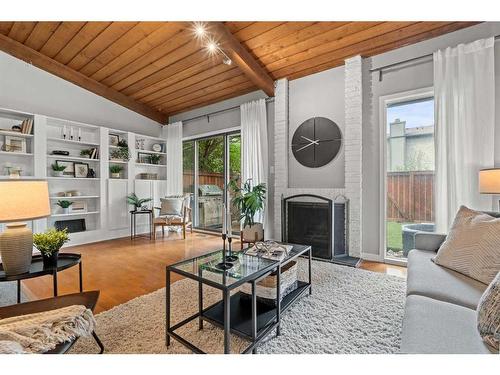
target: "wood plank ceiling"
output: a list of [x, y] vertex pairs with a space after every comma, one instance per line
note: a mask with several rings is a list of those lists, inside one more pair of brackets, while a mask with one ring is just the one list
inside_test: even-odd
[[[155, 120], [166, 124], [168, 116], [257, 90], [256, 79], [238, 64], [224, 65], [220, 53], [210, 57], [201, 42], [194, 36], [192, 24], [180, 22], [0, 22], [0, 49]], [[272, 79], [287, 77], [291, 80], [341, 65], [346, 58], [359, 54], [366, 57], [437, 36], [476, 24], [476, 22], [225, 22], [223, 26], [250, 55], [258, 63], [256, 68]], [[220, 43], [223, 50], [232, 46]], [[206, 27], [210, 34], [211, 23]], [[214, 38], [221, 35], [214, 31]]]

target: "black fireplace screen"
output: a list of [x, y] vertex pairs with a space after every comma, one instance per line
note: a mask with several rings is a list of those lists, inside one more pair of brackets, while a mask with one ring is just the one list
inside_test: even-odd
[[333, 222], [332, 201], [326, 198], [312, 195], [298, 195], [282, 199], [282, 225], [283, 241], [291, 243], [310, 245], [312, 248], [312, 253], [313, 257], [331, 260], [333, 257], [332, 251], [333, 237]]

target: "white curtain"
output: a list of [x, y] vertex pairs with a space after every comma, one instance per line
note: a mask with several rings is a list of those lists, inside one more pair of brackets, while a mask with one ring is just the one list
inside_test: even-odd
[[492, 167], [494, 163], [494, 130], [495, 108], [494, 71], [494, 37], [434, 52], [434, 68], [436, 157], [435, 206], [437, 231], [447, 232], [460, 205], [465, 205], [474, 209], [492, 209], [491, 197], [480, 195], [478, 189], [478, 173], [481, 168]]
[[167, 125], [166, 130], [167, 166], [167, 195], [181, 195], [183, 192], [183, 160], [182, 137], [182, 122], [178, 122]]
[[269, 191], [268, 180], [268, 145], [267, 126], [266, 103], [264, 98], [259, 100], [250, 102], [241, 105], [241, 136], [242, 182], [252, 178], [252, 186], [262, 183], [266, 184], [267, 191], [266, 196], [266, 205], [263, 213], [258, 215], [255, 220], [264, 224], [265, 233], [270, 233], [267, 229], [269, 224], [266, 218], [267, 214], [267, 196]]

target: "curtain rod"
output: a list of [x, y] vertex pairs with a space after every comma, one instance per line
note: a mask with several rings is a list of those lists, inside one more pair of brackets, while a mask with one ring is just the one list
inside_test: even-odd
[[[379, 67], [370, 69], [369, 72], [374, 72], [378, 71], [380, 73], [379, 78], [379, 80], [381, 80], [382, 72], [383, 70], [392, 68], [401, 65], [420, 60], [428, 58], [433, 56], [433, 53], [429, 53], [431, 54], [428, 54], [412, 58], [394, 63], [393, 63]], [[495, 42], [499, 41], [500, 39], [500, 35], [496, 35], [494, 38]]]
[[[209, 113], [197, 116], [183, 120], [178, 120], [183, 122], [183, 124], [189, 122], [204, 118], [206, 117], [209, 123], [210, 121], [210, 116], [211, 116], [215, 115], [234, 110], [240, 108], [240, 105], [236, 106], [235, 106], [219, 110]], [[274, 102], [275, 98], [273, 97], [269, 97], [265, 99], [266, 103]]]

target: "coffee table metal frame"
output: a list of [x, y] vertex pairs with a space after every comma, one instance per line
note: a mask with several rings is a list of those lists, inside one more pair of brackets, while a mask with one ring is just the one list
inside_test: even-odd
[[54, 297], [58, 297], [58, 284], [57, 273], [77, 265], [79, 266], [79, 290], [81, 294], [83, 291], [83, 283], [82, 268], [81, 255], [73, 253], [60, 253], [58, 256], [58, 262], [57, 267], [43, 267], [43, 259], [41, 255], [33, 255], [30, 270], [26, 273], [14, 275], [6, 275], [0, 263], [0, 282], [13, 281], [17, 281], [17, 303], [21, 303], [21, 281], [24, 280], [47, 275], [52, 275], [53, 281], [53, 293]]
[[[250, 341], [250, 345], [244, 350], [242, 354], [255, 353], [259, 344], [272, 330], [276, 328], [276, 335], [280, 336], [280, 322], [281, 314], [287, 310], [293, 303], [307, 292], [312, 295], [311, 283], [312, 253], [310, 246], [300, 245], [294, 245], [293, 253], [280, 262], [276, 261], [262, 269], [229, 285], [223, 285], [219, 283], [176, 268], [175, 267], [193, 260], [215, 254], [222, 251], [218, 250], [192, 259], [186, 260], [166, 267], [166, 347], [170, 346], [171, 338], [176, 340], [195, 353], [204, 354], [202, 350], [181, 336], [175, 331], [198, 318], [198, 329], [202, 331], [204, 320], [224, 330], [224, 354], [230, 354], [230, 334], [233, 333]], [[175, 273], [198, 282], [198, 305], [199, 311], [171, 327], [171, 300], [171, 273]], [[308, 281], [300, 283], [296, 290], [285, 296], [286, 302], [283, 307], [280, 295], [280, 280], [281, 268], [290, 262], [307, 254], [308, 260]], [[251, 284], [251, 333], [231, 327], [231, 302], [239, 303], [242, 291], [231, 296], [231, 291], [247, 282]], [[262, 326], [259, 331], [258, 322], [259, 315], [258, 310], [259, 304], [257, 300], [256, 287], [258, 282], [276, 271], [277, 282], [276, 295], [276, 306], [266, 313], [273, 318]], [[203, 284], [222, 291], [223, 295], [223, 300], [203, 309]], [[223, 308], [222, 319], [214, 318], [214, 312]], [[220, 271], [223, 275], [227, 275], [228, 271]]]

